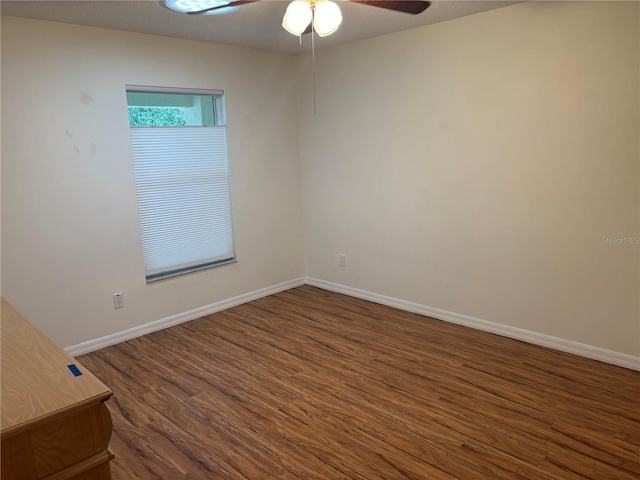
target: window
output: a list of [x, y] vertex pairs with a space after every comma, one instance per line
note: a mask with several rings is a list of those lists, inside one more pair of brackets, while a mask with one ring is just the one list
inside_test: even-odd
[[141, 233], [147, 282], [207, 268], [235, 261], [223, 95], [222, 91], [127, 86], [127, 98]]

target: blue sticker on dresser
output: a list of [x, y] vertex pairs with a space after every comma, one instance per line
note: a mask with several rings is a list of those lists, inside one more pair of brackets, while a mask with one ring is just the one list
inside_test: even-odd
[[67, 365], [68, 368], [75, 377], [77, 377], [83, 375], [83, 374], [78, 367], [74, 364], [69, 364], [71, 365]]

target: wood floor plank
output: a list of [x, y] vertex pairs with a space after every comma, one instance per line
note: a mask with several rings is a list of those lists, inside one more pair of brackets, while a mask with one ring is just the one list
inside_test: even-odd
[[115, 392], [109, 404], [113, 419], [114, 479], [300, 479], [472, 479], [599, 480], [640, 478], [640, 373], [311, 287], [306, 285], [83, 356], [80, 361]]

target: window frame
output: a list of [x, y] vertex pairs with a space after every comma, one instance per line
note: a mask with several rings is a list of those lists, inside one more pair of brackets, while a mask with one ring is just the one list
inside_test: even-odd
[[[145, 277], [147, 284], [152, 282], [237, 262], [233, 209], [230, 165], [226, 135], [226, 119], [224, 95], [224, 90], [152, 86], [125, 84], [125, 93], [141, 93], [211, 97], [213, 109], [213, 125], [187, 125], [178, 127], [172, 126], [132, 126], [129, 122], [129, 129], [144, 128], [162, 129], [167, 128], [205, 128], [212, 127], [224, 129], [224, 143], [226, 154], [226, 176], [228, 195], [231, 242], [231, 257], [210, 262], [204, 259], [199, 263], [187, 266], [174, 265], [161, 272], [149, 273], [145, 264]], [[138, 213], [140, 216], [140, 209], [138, 183], [136, 178], [136, 192]], [[143, 235], [141, 224], [139, 232]], [[136, 161], [133, 155], [134, 168]], [[131, 106], [127, 99], [127, 107]]]

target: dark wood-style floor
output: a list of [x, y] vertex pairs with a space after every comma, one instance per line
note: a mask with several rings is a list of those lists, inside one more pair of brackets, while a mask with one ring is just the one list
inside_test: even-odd
[[115, 424], [111, 445], [116, 457], [113, 466], [114, 479], [405, 479], [573, 479], [616, 480], [640, 478], [640, 373], [462, 327], [310, 287], [304, 286], [80, 357], [80, 361], [115, 392], [108, 404]]

